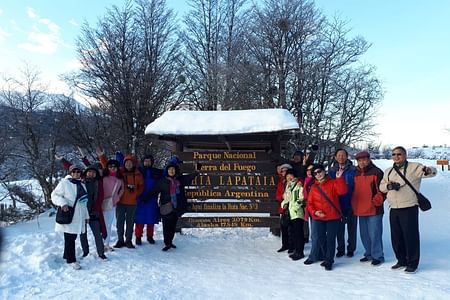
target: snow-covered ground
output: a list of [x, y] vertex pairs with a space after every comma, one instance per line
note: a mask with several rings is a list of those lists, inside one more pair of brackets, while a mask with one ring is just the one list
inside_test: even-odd
[[[7, 299], [174, 299], [395, 299], [450, 299], [450, 202], [448, 198], [450, 191], [450, 171], [439, 172], [437, 177], [423, 181], [422, 190], [432, 201], [433, 209], [420, 215], [421, 241], [421, 262], [417, 273], [410, 275], [400, 271], [392, 271], [389, 267], [396, 262], [391, 246], [387, 213], [384, 218], [384, 246], [386, 262], [377, 268], [359, 261], [364, 251], [359, 240], [355, 258], [337, 258], [333, 271], [327, 273], [318, 263], [308, 266], [304, 265], [302, 260], [295, 262], [289, 259], [286, 253], [276, 253], [280, 245], [280, 239], [270, 234], [268, 228], [250, 229], [200, 229], [184, 230], [184, 235], [177, 235], [174, 242], [179, 248], [162, 253], [162, 235], [161, 226], [156, 227], [156, 245], [143, 244], [135, 249], [120, 249], [108, 254], [108, 261], [104, 262], [96, 257], [94, 244], [90, 236], [91, 253], [86, 259], [79, 259], [82, 269], [78, 271], [69, 268], [62, 259], [63, 235], [54, 232], [54, 218], [44, 214], [35, 220], [8, 227], [3, 230], [5, 237], [0, 264], [0, 299]], [[374, 162], [383, 169], [390, 165], [390, 161], [380, 160]], [[435, 161], [419, 160], [428, 165], [434, 165]], [[77, 240], [77, 255], [81, 256], [81, 249]], [[309, 253], [310, 245], [307, 244], [305, 253]]]

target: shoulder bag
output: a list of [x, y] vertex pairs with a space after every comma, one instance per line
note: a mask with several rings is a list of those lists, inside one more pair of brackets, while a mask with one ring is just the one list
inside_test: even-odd
[[406, 178], [395, 165], [393, 168], [405, 182], [413, 191], [416, 195], [418, 200], [419, 207], [422, 211], [426, 211], [431, 209], [431, 203], [423, 194], [418, 192], [414, 187]]
[[74, 212], [78, 199], [76, 199], [76, 200], [73, 207], [69, 206], [68, 207], [68, 211], [64, 211], [63, 212], [62, 207], [59, 206], [57, 209], [56, 218], [56, 223], [61, 224], [68, 224], [72, 223]]
[[343, 216], [343, 215], [340, 209], [335, 206], [335, 205], [329, 198], [326, 194], [321, 188], [318, 184], [317, 187], [322, 196], [326, 199], [326, 200], [338, 213], [340, 216], [342, 220]]

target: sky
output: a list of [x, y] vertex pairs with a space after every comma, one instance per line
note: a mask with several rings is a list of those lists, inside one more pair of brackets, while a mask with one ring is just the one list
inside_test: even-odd
[[[450, 19], [450, 1], [444, 0], [421, 1], [417, 0], [341, 0], [337, 1], [325, 0], [315, 0], [316, 6], [328, 17], [337, 16], [348, 21], [349, 37], [360, 35], [372, 45], [361, 61], [375, 67], [377, 76], [381, 80], [385, 95], [377, 117], [377, 126], [373, 129], [380, 135], [375, 139], [385, 145], [402, 145], [407, 147], [427, 145], [450, 145], [450, 133], [445, 129], [450, 127], [450, 121], [446, 114], [450, 111]], [[0, 73], [14, 77], [25, 62], [35, 67], [42, 72], [42, 76], [53, 92], [63, 92], [68, 89], [60, 79], [60, 75], [75, 70], [79, 66], [76, 56], [76, 40], [80, 33], [80, 25], [86, 21], [93, 26], [99, 17], [105, 14], [107, 8], [114, 4], [121, 6], [124, 1], [116, 0], [89, 1], [85, 0], [68, 0], [64, 1], [42, 0], [1, 0], [0, 5]], [[167, 0], [168, 5], [181, 16], [189, 9], [185, 0]]]

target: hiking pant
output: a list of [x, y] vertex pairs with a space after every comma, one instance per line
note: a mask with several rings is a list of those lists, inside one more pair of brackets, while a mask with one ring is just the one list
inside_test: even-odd
[[[93, 219], [91, 218], [89, 222], [89, 226], [93, 234], [96, 246], [97, 254], [101, 257], [104, 253], [104, 245], [102, 236], [100, 228], [100, 221], [97, 219]], [[87, 228], [85, 232], [86, 233], [80, 234], [81, 247], [82, 245], [83, 253], [85, 254], [89, 253], [89, 247], [87, 235]]]
[[[116, 214], [117, 224], [116, 222], [117, 230], [118, 240], [122, 242], [124, 241], [124, 230], [125, 232], [125, 242], [131, 242], [132, 240], [134, 224], [134, 218], [137, 205], [132, 205], [118, 204], [116, 208]], [[124, 229], [126, 222], [126, 232]]]
[[163, 216], [162, 215], [163, 235], [164, 239], [164, 243], [166, 246], [170, 246], [172, 244], [176, 229], [176, 227], [178, 219], [176, 212], [173, 212], [167, 215]]
[[353, 213], [351, 207], [342, 211], [343, 217], [339, 224], [337, 236], [337, 251], [340, 252], [345, 253], [345, 228], [347, 225], [347, 232], [348, 236], [347, 243], [347, 252], [354, 252], [356, 248], [357, 236], [357, 217]]

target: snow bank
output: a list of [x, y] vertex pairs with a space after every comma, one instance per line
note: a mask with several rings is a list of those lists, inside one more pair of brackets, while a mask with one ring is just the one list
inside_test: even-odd
[[[104, 262], [96, 257], [94, 243], [89, 232], [91, 253], [86, 259], [79, 259], [82, 269], [78, 271], [68, 268], [62, 259], [63, 237], [53, 231], [55, 219], [44, 214], [37, 220], [5, 228], [6, 238], [0, 264], [0, 298], [5, 299], [81, 299], [116, 299], [120, 298], [135, 299], [297, 299], [301, 298], [314, 299], [448, 299], [450, 292], [450, 255], [449, 251], [450, 231], [449, 215], [450, 204], [448, 200], [450, 173], [439, 171], [437, 177], [423, 181], [422, 192], [432, 200], [433, 208], [427, 213], [420, 212], [421, 241], [421, 261], [418, 273], [410, 275], [400, 271], [392, 271], [389, 267], [396, 262], [391, 247], [387, 213], [384, 218], [384, 247], [386, 262], [377, 268], [359, 261], [363, 254], [363, 248], [359, 241], [355, 256], [351, 258], [344, 257], [336, 259], [335, 268], [329, 273], [317, 264], [305, 267], [302, 260], [295, 262], [289, 259], [286, 253], [276, 253], [281, 243], [279, 238], [271, 235], [267, 228], [243, 229], [195, 229], [185, 230], [183, 235], [177, 235], [174, 242], [179, 248], [162, 253], [162, 237], [161, 226], [156, 226], [156, 245], [143, 244], [135, 249], [120, 249], [108, 254], [108, 261]], [[390, 165], [391, 161], [382, 160], [374, 162], [383, 169]], [[82, 252], [77, 240], [77, 253], [80, 257]], [[309, 253], [310, 245], [307, 244], [305, 252]], [[422, 161], [427, 164], [434, 164], [434, 161]]]

